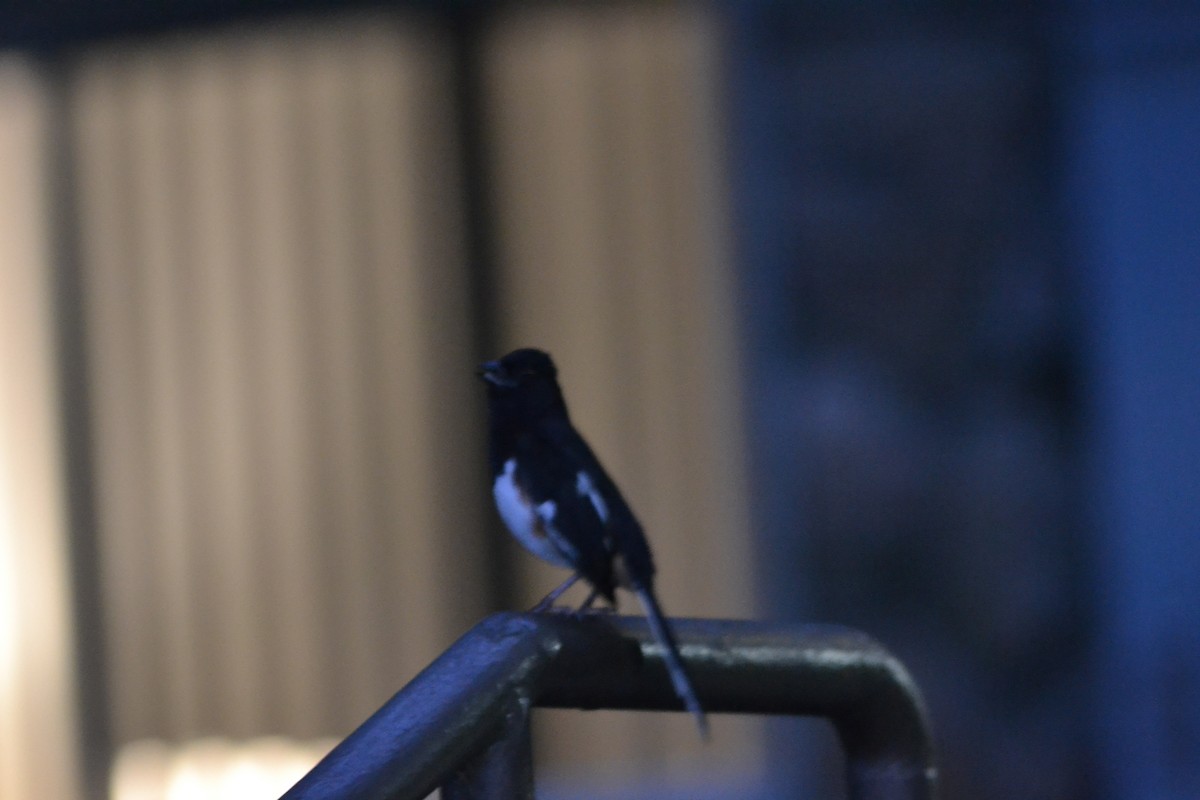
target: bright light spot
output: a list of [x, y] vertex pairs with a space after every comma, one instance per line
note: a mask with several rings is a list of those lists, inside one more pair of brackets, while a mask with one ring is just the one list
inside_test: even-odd
[[277, 797], [289, 788], [333, 747], [334, 741], [297, 742], [277, 737], [270, 737], [241, 742], [212, 738], [192, 741], [179, 746], [172, 746], [156, 741], [137, 742], [123, 748], [118, 755], [113, 774], [111, 796], [113, 800], [245, 800]]
[[17, 610], [17, 597], [18, 587], [16, 581], [14, 549], [15, 545], [14, 505], [10, 496], [8, 461], [4, 448], [0, 446], [0, 709], [8, 709], [8, 701], [15, 689], [18, 627]]

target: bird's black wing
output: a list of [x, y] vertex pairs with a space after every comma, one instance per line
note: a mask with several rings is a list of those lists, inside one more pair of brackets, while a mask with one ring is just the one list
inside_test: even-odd
[[612, 568], [613, 542], [601, 513], [587, 494], [579, 491], [579, 473], [587, 466], [579, 459], [578, 448], [565, 440], [561, 430], [554, 426], [539, 425], [517, 438], [515, 456], [517, 482], [536, 506], [545, 509], [547, 501], [554, 503], [545, 521], [560, 548], [566, 551], [576, 570], [607, 599], [612, 602], [615, 588]]
[[702, 738], [708, 739], [707, 718], [691, 684], [670, 625], [659, 604], [653, 588], [654, 565], [643, 529], [614, 483], [603, 468], [586, 442], [567, 421], [550, 423], [553, 438], [568, 456], [567, 460], [588, 475], [593, 488], [600, 496], [605, 507], [604, 521], [605, 533], [609, 536], [616, 554], [622, 557], [632, 590], [644, 609], [653, 634], [662, 648], [669, 676], [675, 692], [687, 710], [695, 716]]
[[[705, 713], [693, 689], [672, 631], [653, 591], [654, 567], [648, 544], [640, 524], [617, 488], [585, 441], [567, 420], [545, 420], [540, 429], [542, 440], [560, 456], [564, 471], [575, 474], [575, 481], [568, 481], [563, 495], [583, 500], [587, 507], [580, 509], [578, 502], [571, 502], [568, 507], [583, 512], [578, 515], [587, 518], [589, 527], [579, 529], [580, 536], [595, 541], [595, 524], [601, 524], [600, 538], [605, 542], [606, 561], [611, 582], [611, 557], [621, 555], [633, 591], [645, 610], [652, 632], [662, 648], [669, 676], [675, 691], [687, 710], [695, 716], [702, 738], [708, 739], [708, 725]], [[585, 576], [611, 600], [611, 588], [607, 591], [582, 569]], [[587, 476], [586, 484], [579, 479], [580, 472]], [[587, 491], [598, 495], [598, 499], [592, 499]]]
[[595, 489], [603, 499], [606, 506], [605, 532], [611, 538], [614, 551], [622, 557], [631, 582], [639, 586], [650, 587], [655, 570], [649, 546], [641, 525], [614, 482], [609, 476], [587, 443], [569, 421], [548, 421], [547, 428], [550, 434], [569, 455], [569, 460], [588, 475]]

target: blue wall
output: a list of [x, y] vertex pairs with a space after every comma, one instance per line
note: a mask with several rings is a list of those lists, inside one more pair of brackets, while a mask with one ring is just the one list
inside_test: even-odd
[[1087, 370], [1085, 383], [1089, 450], [1089, 520], [1097, 532], [1096, 613], [1096, 708], [1103, 781], [1111, 797], [1165, 800], [1200, 797], [1200, 6], [1179, 3], [1175, 12], [1121, 11], [1098, 4], [1081, 10], [1072, 31], [1073, 79], [1066, 87], [1069, 208], [1073, 218]]

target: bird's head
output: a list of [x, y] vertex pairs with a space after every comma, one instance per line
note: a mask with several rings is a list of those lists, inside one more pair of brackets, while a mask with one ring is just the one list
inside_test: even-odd
[[522, 348], [511, 352], [499, 359], [480, 364], [477, 373], [488, 385], [489, 397], [494, 410], [536, 415], [566, 408], [556, 379], [557, 371], [552, 358], [543, 351], [532, 348]]

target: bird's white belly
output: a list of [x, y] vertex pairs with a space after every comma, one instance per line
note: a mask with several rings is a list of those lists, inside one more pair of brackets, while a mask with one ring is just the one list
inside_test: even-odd
[[556, 507], [552, 500], [536, 506], [530, 502], [514, 481], [515, 460], [511, 459], [505, 463], [504, 472], [497, 476], [493, 486], [494, 498], [501, 517], [518, 542], [534, 555], [554, 565], [570, 569], [574, 568], [571, 561], [555, 541], [559, 538], [552, 524]]

